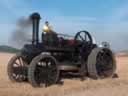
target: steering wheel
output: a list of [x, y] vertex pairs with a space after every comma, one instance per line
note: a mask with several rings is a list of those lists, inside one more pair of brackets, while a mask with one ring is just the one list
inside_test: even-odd
[[93, 40], [90, 33], [86, 31], [82, 31], [78, 32], [75, 36], [74, 41], [75, 39], [76, 44], [81, 45], [85, 45], [83, 44], [88, 43], [93, 44]]

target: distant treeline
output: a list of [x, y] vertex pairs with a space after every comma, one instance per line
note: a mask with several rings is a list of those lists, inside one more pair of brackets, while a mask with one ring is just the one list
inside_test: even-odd
[[16, 53], [20, 51], [19, 49], [8, 46], [4, 45], [1, 45], [0, 48], [0, 52], [15, 53]]

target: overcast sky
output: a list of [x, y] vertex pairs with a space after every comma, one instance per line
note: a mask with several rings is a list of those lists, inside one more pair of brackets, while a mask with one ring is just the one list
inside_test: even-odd
[[[40, 28], [42, 27], [44, 22], [44, 21], [48, 20], [52, 26], [53, 29], [59, 33], [65, 33], [73, 35], [77, 32], [81, 30], [86, 30], [90, 32], [95, 38], [98, 43], [102, 42], [103, 41], [108, 41], [111, 45], [114, 50], [124, 50], [128, 49], [128, 0], [0, 0], [0, 13], [1, 11], [0, 18], [0, 29], [1, 33], [0, 38], [0, 45], [6, 44], [7, 45], [12, 45], [10, 41], [10, 37], [12, 33], [12, 32], [15, 28], [15, 24], [18, 19], [23, 16], [28, 16], [33, 12], [38, 12], [40, 13], [42, 18], [41, 21]], [[41, 33], [41, 29], [40, 29], [40, 33]]]

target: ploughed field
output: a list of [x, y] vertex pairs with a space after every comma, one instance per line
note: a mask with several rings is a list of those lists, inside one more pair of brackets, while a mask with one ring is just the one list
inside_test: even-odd
[[14, 54], [2, 53], [0, 53], [0, 96], [128, 96], [128, 57], [126, 56], [118, 56], [116, 57], [117, 63], [117, 72], [119, 76], [120, 77], [116, 79], [112, 79], [96, 80], [87, 79], [83, 81], [82, 82], [79, 78], [65, 79], [64, 80], [64, 84], [62, 85], [53, 85], [49, 87], [45, 88], [34, 88], [28, 83], [16, 83], [12, 82], [8, 79], [7, 72], [7, 64], [9, 60]]

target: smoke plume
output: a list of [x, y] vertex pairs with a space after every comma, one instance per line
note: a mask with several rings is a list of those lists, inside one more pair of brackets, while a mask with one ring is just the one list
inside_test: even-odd
[[16, 26], [12, 33], [11, 40], [12, 43], [15, 44], [16, 47], [21, 47], [25, 44], [31, 41], [31, 36], [30, 32], [32, 28], [32, 23], [30, 19], [28, 18], [22, 17], [16, 22]]

